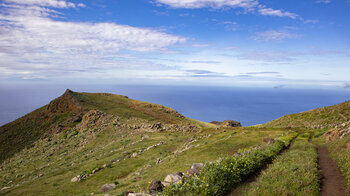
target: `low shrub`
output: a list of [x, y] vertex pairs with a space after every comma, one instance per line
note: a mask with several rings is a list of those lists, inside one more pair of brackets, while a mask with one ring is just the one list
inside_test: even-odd
[[202, 171], [198, 176], [192, 177], [186, 177], [178, 184], [174, 184], [166, 187], [162, 193], [162, 195], [185, 195], [189, 194], [196, 195], [224, 195], [231, 190], [235, 186], [247, 179], [251, 175], [258, 171], [268, 163], [272, 161], [283, 149], [287, 147], [290, 143], [298, 134], [293, 132], [293, 133], [278, 139], [273, 145], [267, 146], [259, 150], [257, 149], [252, 151], [241, 157], [226, 157], [215, 163], [208, 163], [203, 167]]

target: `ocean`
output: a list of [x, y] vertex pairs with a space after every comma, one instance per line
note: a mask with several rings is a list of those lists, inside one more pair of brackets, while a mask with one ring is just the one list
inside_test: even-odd
[[12, 121], [36, 109], [49, 103], [50, 101], [64, 93], [66, 88], [79, 92], [104, 92], [125, 95], [133, 99], [155, 103], [170, 107], [176, 110], [187, 117], [207, 122], [213, 121], [234, 120], [241, 122], [243, 126], [247, 126], [261, 124], [278, 118], [287, 114], [296, 113], [320, 107], [328, 106], [350, 100], [350, 89], [340, 89], [336, 90], [322, 89], [254, 88], [226, 87], [182, 86], [156, 86], [114, 85], [75, 85], [71, 86], [63, 85], [2, 85], [0, 88], [0, 126]]

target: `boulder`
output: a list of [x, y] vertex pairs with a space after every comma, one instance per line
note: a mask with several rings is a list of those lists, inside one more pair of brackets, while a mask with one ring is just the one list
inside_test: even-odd
[[79, 175], [71, 179], [71, 182], [77, 182], [81, 180], [81, 176]]
[[275, 141], [275, 139], [271, 138], [267, 138], [269, 137], [263, 139], [263, 141], [269, 145], [273, 144]]
[[149, 193], [154, 193], [161, 192], [163, 190], [164, 186], [161, 182], [162, 181], [157, 180], [153, 180], [152, 182], [151, 180], [151, 183], [148, 188]]
[[105, 184], [100, 188], [100, 192], [107, 192], [115, 188], [117, 186], [114, 184]]
[[132, 157], [136, 158], [138, 155], [138, 153], [134, 153], [133, 152]]
[[178, 172], [174, 174], [171, 174], [167, 175], [165, 179], [164, 180], [163, 185], [165, 186], [169, 186], [169, 185], [178, 183], [182, 180], [183, 174], [182, 172]]
[[192, 163], [191, 169], [199, 169], [199, 170], [205, 165], [202, 163], [194, 163], [193, 165]]

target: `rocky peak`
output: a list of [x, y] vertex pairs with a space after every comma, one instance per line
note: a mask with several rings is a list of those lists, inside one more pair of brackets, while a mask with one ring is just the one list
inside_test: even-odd
[[74, 92], [69, 89], [67, 89], [63, 95], [52, 101], [51, 101], [49, 105], [47, 106], [46, 111], [50, 113], [61, 113], [69, 111], [73, 112], [75, 114], [80, 114], [84, 112], [83, 108], [80, 104], [78, 99], [74, 96]]

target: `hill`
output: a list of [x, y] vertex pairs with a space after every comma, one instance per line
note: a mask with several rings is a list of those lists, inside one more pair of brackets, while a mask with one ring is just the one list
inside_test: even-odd
[[[225, 195], [233, 190], [253, 196], [257, 192], [305, 195], [305, 192], [316, 196], [320, 191], [319, 174], [316, 147], [311, 141], [328, 147], [346, 179], [347, 189], [350, 194], [350, 172], [347, 164], [350, 159], [349, 152], [346, 147], [350, 137], [346, 135], [336, 139], [326, 145], [323, 136], [324, 130], [311, 130], [307, 128], [325, 128], [337, 125], [349, 118], [349, 102], [297, 114], [289, 115], [263, 125], [248, 127], [240, 127], [240, 123], [232, 120], [208, 123], [198, 121], [185, 117], [172, 109], [161, 105], [134, 100], [124, 96], [105, 93], [79, 93], [67, 90], [64, 94], [46, 105], [0, 128], [0, 195], [105, 195], [125, 195], [129, 192], [148, 192], [163, 189], [162, 195]], [[247, 181], [251, 176], [258, 176], [260, 171], [262, 175], [253, 182]], [[344, 124], [338, 132], [342, 133], [343, 129], [348, 129], [348, 124]]]
[[336, 105], [315, 109], [308, 111], [295, 114], [286, 115], [280, 118], [259, 126], [265, 127], [294, 128], [322, 129], [333, 128], [337, 126], [350, 120], [350, 100]]

